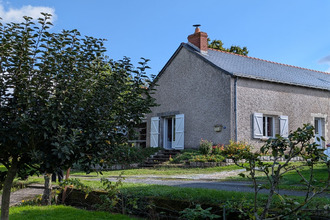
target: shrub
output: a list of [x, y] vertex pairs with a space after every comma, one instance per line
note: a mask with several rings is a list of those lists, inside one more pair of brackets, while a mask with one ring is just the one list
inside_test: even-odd
[[252, 147], [244, 142], [238, 142], [230, 141], [230, 144], [226, 146], [222, 152], [222, 155], [226, 157], [231, 157], [235, 155], [239, 155], [245, 152], [250, 152], [250, 151]]
[[181, 215], [180, 218], [181, 219], [197, 220], [200, 219], [213, 219], [221, 217], [217, 215], [211, 213], [212, 207], [206, 208], [208, 209], [203, 209], [200, 204], [197, 204], [195, 208], [192, 209], [188, 208], [187, 208], [180, 212]]
[[210, 141], [201, 139], [199, 147], [199, 150], [202, 154], [207, 155], [212, 153], [212, 147], [213, 143]]
[[187, 161], [188, 161], [194, 157], [194, 156], [199, 155], [199, 152], [196, 150], [184, 150], [184, 151], [178, 154], [174, 157], [172, 159], [170, 162], [171, 163], [183, 163]]
[[[265, 163], [260, 159], [260, 153], [251, 151], [250, 147], [245, 144], [237, 142], [231, 142], [225, 150], [229, 158], [234, 160], [234, 163], [238, 166], [246, 169], [248, 173], [247, 177], [252, 180], [255, 195], [252, 209], [245, 211], [258, 220], [273, 218], [270, 219], [292, 219], [291, 216], [297, 217], [302, 211], [308, 207], [308, 203], [316, 196], [322, 193], [330, 187], [330, 162], [320, 149], [318, 149], [318, 144], [312, 141], [314, 138], [314, 127], [309, 124], [304, 124], [302, 128], [298, 128], [297, 130], [290, 133], [287, 138], [282, 137], [278, 135], [274, 138], [269, 139], [265, 145], [261, 147], [260, 152], [264, 154], [272, 154], [271, 162]], [[280, 195], [276, 192], [284, 175], [291, 171], [295, 171], [301, 178], [301, 183], [305, 184], [306, 188], [306, 194], [302, 203], [295, 199], [285, 197]], [[265, 187], [257, 182], [257, 173], [261, 172], [265, 175], [269, 185], [267, 201], [263, 201], [262, 205], [258, 205], [258, 195], [261, 188]], [[319, 161], [324, 161], [327, 167], [327, 181], [323, 182], [322, 186], [318, 185], [314, 174], [316, 166]], [[276, 194], [282, 202], [281, 213], [270, 214], [270, 209]], [[301, 165], [297, 165], [291, 162], [294, 157], [302, 157], [304, 160]], [[308, 171], [308, 175], [303, 175], [302, 170], [300, 170], [305, 167]], [[242, 173], [241, 176], [247, 176]], [[244, 164], [242, 159], [245, 160]]]
[[142, 162], [149, 156], [153, 154], [158, 151], [159, 151], [159, 148], [153, 148], [149, 147], [147, 148], [133, 147], [126, 144], [124, 144], [119, 147], [113, 149], [113, 151], [109, 152], [108, 156], [104, 159], [105, 163], [109, 165], [118, 164], [122, 164], [137, 163]]
[[225, 158], [223, 156], [219, 155], [195, 155], [197, 156], [193, 156], [189, 161], [190, 162], [220, 162], [224, 161]]
[[218, 155], [222, 155], [222, 154], [224, 150], [224, 145], [223, 144], [219, 144], [212, 147], [212, 154]]

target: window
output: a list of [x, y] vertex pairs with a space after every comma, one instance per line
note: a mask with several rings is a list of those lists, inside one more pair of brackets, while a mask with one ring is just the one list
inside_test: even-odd
[[282, 116], [284, 115], [279, 116], [269, 115], [265, 115], [262, 113], [254, 113], [253, 116], [253, 137], [259, 139], [266, 138], [275, 137], [275, 134], [279, 134], [283, 137], [288, 137], [288, 116]]
[[272, 116], [263, 116], [263, 136], [266, 137], [274, 137], [274, 117]]

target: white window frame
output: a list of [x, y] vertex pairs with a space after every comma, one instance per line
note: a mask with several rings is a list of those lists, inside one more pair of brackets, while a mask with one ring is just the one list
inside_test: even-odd
[[[319, 144], [318, 148], [321, 149], [325, 148], [325, 141], [322, 140], [321, 137], [325, 138], [325, 118], [321, 117], [314, 117], [314, 130], [315, 142], [319, 143]], [[318, 126], [316, 126], [315, 122], [318, 121]], [[320, 139], [318, 142], [317, 137], [321, 138]], [[318, 133], [315, 132], [318, 131]]]
[[[264, 139], [266, 140], [270, 138], [274, 138], [277, 133], [283, 137], [286, 138], [288, 137], [288, 122], [289, 124], [288, 116], [281, 115], [277, 116], [277, 115], [258, 113], [254, 113], [253, 116], [253, 138], [258, 139]], [[271, 119], [272, 126], [271, 127], [271, 135], [267, 136], [268, 130], [268, 126], [267, 124], [269, 120], [267, 119]], [[275, 120], [279, 120], [278, 124], [279, 126], [278, 132], [277, 132]]]
[[[263, 115], [263, 137], [266, 138], [271, 138], [275, 137], [275, 116], [265, 115]], [[267, 135], [268, 131], [268, 119], [271, 119], [272, 126], [271, 127], [271, 135], [269, 136]]]

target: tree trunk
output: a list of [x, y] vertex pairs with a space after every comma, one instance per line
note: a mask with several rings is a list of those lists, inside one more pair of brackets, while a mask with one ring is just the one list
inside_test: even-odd
[[[64, 204], [65, 204], [66, 194], [68, 186], [66, 185], [62, 193], [62, 198], [61, 203]], [[70, 172], [71, 168], [67, 168], [69, 169], [67, 170], [65, 180], [68, 180], [70, 175]]]
[[47, 174], [44, 175], [45, 184], [44, 185], [44, 190], [42, 198], [42, 204], [45, 205], [51, 205], [52, 186], [51, 181], [52, 174], [47, 173]]
[[18, 163], [17, 158], [13, 158], [11, 167], [8, 169], [7, 176], [4, 182], [3, 192], [2, 196], [1, 211], [1, 220], [8, 220], [9, 218], [9, 213], [10, 197], [12, 185], [14, 179], [17, 173], [17, 167]]

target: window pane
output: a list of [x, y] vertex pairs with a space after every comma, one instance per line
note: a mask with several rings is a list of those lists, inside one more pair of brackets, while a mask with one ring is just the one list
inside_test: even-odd
[[263, 136], [266, 136], [266, 125], [267, 121], [266, 123], [266, 117], [263, 117]]
[[175, 128], [176, 124], [176, 121], [174, 117], [173, 120], [173, 141], [175, 141], [175, 134], [176, 126]]
[[314, 124], [315, 130], [315, 134], [319, 134], [319, 120], [317, 119], [315, 119]]
[[269, 137], [273, 136], [273, 118], [271, 117], [267, 117], [267, 136]]

